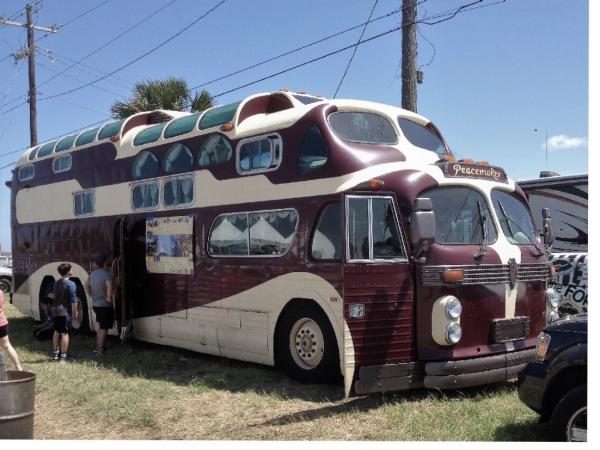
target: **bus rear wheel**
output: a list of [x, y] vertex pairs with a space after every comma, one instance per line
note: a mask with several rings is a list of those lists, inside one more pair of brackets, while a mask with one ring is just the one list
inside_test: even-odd
[[279, 366], [294, 379], [301, 381], [316, 382], [331, 381], [339, 377], [339, 356], [334, 332], [325, 314], [317, 307], [309, 303], [297, 303], [292, 305], [284, 312], [279, 325], [276, 340], [278, 360]]

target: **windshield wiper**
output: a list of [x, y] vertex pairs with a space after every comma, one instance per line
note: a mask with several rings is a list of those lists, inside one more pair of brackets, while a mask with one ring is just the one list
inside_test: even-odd
[[[483, 209], [479, 200], [477, 202], [477, 208], [479, 217], [479, 221], [481, 228], [482, 240], [481, 240], [479, 253], [474, 257], [478, 258], [482, 258], [485, 254], [487, 250], [487, 241], [488, 237], [487, 228], [487, 217], [483, 213]], [[475, 232], [478, 230], [475, 228]]]
[[498, 204], [505, 220], [510, 233], [512, 238], [516, 240], [514, 233], [510, 224], [512, 222], [517, 228], [527, 239], [535, 248], [538, 252], [538, 257], [545, 254], [536, 244], [529, 236], [525, 230], [513, 219], [506, 213], [505, 209], [500, 200], [498, 200]]

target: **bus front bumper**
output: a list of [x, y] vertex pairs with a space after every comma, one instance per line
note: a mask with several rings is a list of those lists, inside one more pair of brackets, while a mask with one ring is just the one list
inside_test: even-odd
[[423, 387], [430, 389], [441, 389], [445, 390], [458, 389], [501, 382], [517, 378], [518, 373], [525, 368], [526, 364], [534, 359], [537, 351], [534, 348], [520, 351], [470, 359], [438, 362], [393, 364], [377, 366], [364, 366], [360, 368], [358, 378], [354, 384], [354, 393], [360, 395], [369, 394], [379, 392], [390, 392]]
[[526, 364], [535, 358], [536, 350], [533, 348], [520, 351], [470, 359], [442, 362], [430, 362], [425, 364], [424, 387], [434, 389], [458, 389], [501, 382], [517, 378], [518, 373], [525, 368]]

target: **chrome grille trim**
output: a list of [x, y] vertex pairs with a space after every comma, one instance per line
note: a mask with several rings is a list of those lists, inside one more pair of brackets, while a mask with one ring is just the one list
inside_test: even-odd
[[[426, 286], [439, 286], [452, 283], [443, 282], [442, 275], [445, 269], [462, 269], [464, 272], [464, 281], [457, 283], [462, 285], [485, 284], [496, 284], [509, 283], [510, 279], [509, 264], [483, 264], [481, 265], [455, 265], [433, 266], [423, 266], [421, 269], [421, 285]], [[549, 272], [550, 262], [544, 262], [542, 263], [528, 263], [518, 264], [517, 271], [517, 281], [547, 281], [549, 277]]]

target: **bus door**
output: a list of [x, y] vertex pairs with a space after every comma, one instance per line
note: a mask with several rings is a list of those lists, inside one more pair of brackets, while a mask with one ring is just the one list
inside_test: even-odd
[[414, 361], [415, 356], [413, 304], [414, 294], [412, 267], [409, 263], [407, 242], [401, 230], [399, 213], [392, 194], [375, 196], [363, 195], [345, 195], [345, 255], [343, 267], [344, 287], [344, 315], [352, 340], [356, 368]]
[[127, 218], [123, 218], [118, 220], [115, 230], [115, 257], [112, 268], [114, 289], [116, 290], [115, 295], [115, 308], [118, 334], [123, 341], [126, 338], [131, 326], [132, 317], [128, 286], [129, 280], [127, 271], [128, 249], [128, 240], [129, 228]]

